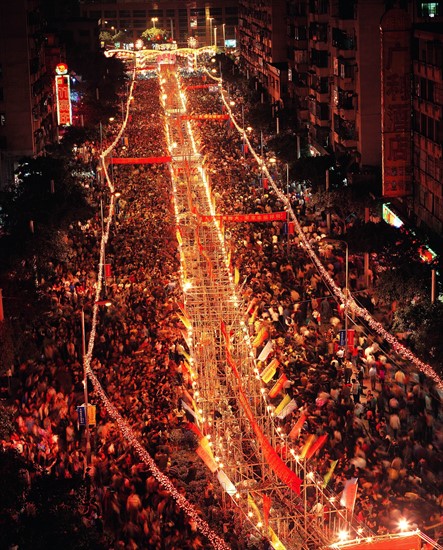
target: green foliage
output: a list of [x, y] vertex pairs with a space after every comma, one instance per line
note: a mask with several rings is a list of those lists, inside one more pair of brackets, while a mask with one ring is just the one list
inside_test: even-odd
[[109, 45], [113, 44], [113, 36], [110, 32], [106, 30], [102, 30], [99, 35], [99, 38], [100, 42], [106, 44], [104, 45]]
[[145, 44], [156, 43], [160, 43], [165, 42], [168, 38], [168, 32], [163, 29], [155, 27], [151, 27], [144, 30], [140, 37], [144, 40]]
[[119, 30], [112, 38], [112, 40], [114, 44], [118, 43], [123, 44], [127, 44], [132, 42], [132, 38], [128, 33], [123, 30]]
[[430, 268], [425, 264], [411, 261], [399, 267], [394, 259], [393, 264], [396, 267], [390, 267], [379, 274], [374, 290], [375, 295], [384, 303], [390, 303], [398, 300], [400, 308], [408, 307], [418, 299], [429, 300], [431, 279]]

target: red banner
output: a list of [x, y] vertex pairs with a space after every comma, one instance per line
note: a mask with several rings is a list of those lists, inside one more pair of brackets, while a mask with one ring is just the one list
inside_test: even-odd
[[410, 535], [399, 535], [396, 537], [388, 537], [384, 540], [377, 540], [377, 538], [372, 539], [370, 542], [365, 542], [360, 540], [354, 544], [346, 544], [346, 550], [419, 550], [421, 547], [421, 543], [419, 535], [415, 534]]
[[201, 115], [182, 115], [180, 118], [183, 120], [228, 120], [230, 115], [226, 114], [203, 114]]
[[111, 271], [111, 264], [105, 264], [105, 277], [108, 278], [112, 276]]
[[183, 89], [188, 90], [192, 90], [199, 89], [208, 88], [212, 86], [212, 84], [204, 84], [200, 85], [192, 85], [184, 86]]
[[164, 156], [162, 157], [152, 157], [142, 158], [120, 157], [111, 157], [110, 161], [112, 165], [113, 164], [148, 164], [165, 163], [169, 163], [173, 159], [169, 156]]
[[221, 331], [225, 339], [225, 348], [227, 363], [231, 368], [237, 380], [238, 384], [239, 400], [244, 411], [251, 425], [261, 447], [265, 460], [280, 479], [284, 483], [293, 491], [300, 495], [300, 488], [302, 481], [284, 462], [272, 446], [266, 437], [255, 419], [248, 397], [243, 388], [241, 378], [234, 360], [233, 359], [230, 350], [230, 340], [228, 336], [225, 323], [221, 321]]
[[201, 215], [200, 218], [202, 222], [208, 222], [214, 220], [219, 220], [231, 222], [260, 222], [281, 221], [285, 221], [287, 217], [287, 212], [272, 212], [274, 213], [256, 214], [247, 214], [225, 215]]

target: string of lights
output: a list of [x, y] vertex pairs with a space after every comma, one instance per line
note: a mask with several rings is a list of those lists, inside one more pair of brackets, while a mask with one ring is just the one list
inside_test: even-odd
[[[229, 115], [236, 129], [242, 136], [248, 146], [251, 153], [257, 163], [261, 166], [278, 198], [285, 204], [298, 235], [300, 243], [316, 266], [323, 278], [343, 305], [346, 303], [346, 297], [341, 289], [329, 274], [308, 241], [286, 195], [278, 188], [265, 163], [255, 151], [244, 129], [237, 123], [229, 103], [225, 97], [222, 86], [222, 79], [215, 76], [205, 69], [205, 73], [219, 85], [222, 100]], [[443, 381], [434, 370], [431, 365], [424, 362], [405, 346], [399, 342], [397, 338], [390, 333], [377, 321], [372, 316], [366, 309], [356, 304], [352, 297], [348, 297], [348, 306], [350, 310], [360, 317], [364, 318], [371, 328], [386, 340], [392, 347], [394, 351], [409, 361], [423, 373], [435, 382], [436, 386], [441, 390], [443, 389]]]
[[111, 193], [111, 197], [105, 229], [101, 238], [100, 247], [99, 265], [91, 325], [91, 330], [88, 341], [87, 351], [84, 359], [86, 375], [90, 379], [97, 394], [109, 415], [117, 424], [123, 437], [140, 458], [150, 469], [153, 475], [163, 488], [168, 490], [179, 506], [188, 516], [194, 520], [199, 531], [206, 536], [216, 550], [229, 550], [229, 546], [212, 530], [206, 521], [201, 518], [198, 511], [175, 487], [168, 477], [160, 471], [155, 462], [139, 441], [131, 428], [123, 418], [107, 396], [91, 367], [94, 345], [96, 337], [98, 309], [103, 283], [103, 266], [105, 259], [105, 250], [109, 237], [115, 206], [114, 185], [109, 175], [106, 160], [108, 156], [114, 149], [124, 132], [129, 118], [130, 104], [133, 99], [133, 92], [135, 84], [135, 71], [134, 69], [129, 95], [126, 102], [126, 114], [118, 134], [108, 148], [100, 154], [100, 161], [107, 185]]

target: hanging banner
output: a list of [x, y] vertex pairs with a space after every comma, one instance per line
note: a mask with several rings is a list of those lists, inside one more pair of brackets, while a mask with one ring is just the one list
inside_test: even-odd
[[105, 267], [105, 277], [108, 278], [112, 276], [111, 269], [111, 264], [106, 263], [104, 267]]
[[273, 350], [274, 344], [272, 340], [269, 340], [266, 344], [261, 352], [258, 357], [257, 360], [262, 362], [266, 360], [269, 355]]
[[203, 114], [201, 115], [181, 115], [181, 120], [198, 120], [205, 121], [222, 120], [226, 120], [230, 119], [228, 114]]
[[346, 507], [352, 514], [353, 511], [357, 494], [358, 482], [358, 478], [352, 478], [345, 481], [345, 485], [340, 501], [340, 505]]
[[235, 486], [232, 482], [227, 476], [224, 471], [220, 470], [217, 473], [217, 477], [221, 486], [230, 496], [234, 496], [237, 492], [237, 490]]
[[305, 413], [302, 413], [298, 420], [294, 426], [291, 430], [289, 434], [289, 438], [293, 440], [299, 437], [300, 433], [301, 430], [305, 422], [307, 417]]
[[287, 213], [283, 211], [283, 212], [264, 213], [256, 214], [248, 214], [226, 215], [200, 215], [199, 217], [202, 222], [209, 222], [215, 220], [221, 220], [229, 222], [262, 222], [281, 221], [285, 221], [287, 217]]
[[308, 460], [317, 452], [323, 447], [327, 440], [328, 435], [322, 435], [318, 437], [318, 438], [311, 446], [308, 450], [306, 454], [306, 460]]
[[291, 399], [284, 407], [276, 416], [280, 419], [284, 419], [287, 416], [292, 412], [297, 409], [297, 404], [295, 400], [296, 399]]
[[286, 375], [282, 374], [275, 384], [269, 392], [268, 397], [271, 399], [277, 397], [283, 388], [288, 379]]
[[287, 393], [279, 404], [274, 411], [275, 416], [277, 416], [278, 418], [279, 415], [289, 403], [291, 400], [290, 396]]
[[183, 86], [182, 88], [185, 90], [191, 90], [208, 88], [212, 86], [211, 84], [203, 84], [201, 85], [191, 85]]
[[196, 450], [197, 455], [201, 458], [204, 463], [212, 473], [216, 472], [218, 468], [218, 466], [214, 459], [208, 454], [206, 450], [199, 446]]
[[123, 164], [153, 164], [170, 163], [172, 159], [170, 156], [163, 156], [159, 157], [136, 158], [126, 157], [110, 157], [110, 163], [114, 165]]
[[408, 14], [404, 9], [394, 8], [387, 11], [383, 16], [380, 23], [381, 33], [381, 99], [382, 177], [383, 197], [403, 197], [412, 194], [412, 167], [413, 163], [411, 138], [412, 122], [411, 111], [412, 107], [411, 80], [411, 22]]
[[[347, 550], [420, 550], [422, 547], [422, 542], [418, 534], [398, 534], [400, 535], [386, 537], [385, 540], [377, 540], [378, 537], [374, 538], [369, 542], [360, 539], [353, 544], [348, 543], [343, 547]], [[337, 549], [341, 548], [340, 544], [337, 544]]]

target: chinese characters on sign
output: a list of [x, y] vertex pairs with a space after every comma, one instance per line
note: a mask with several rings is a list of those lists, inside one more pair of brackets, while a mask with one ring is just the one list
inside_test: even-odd
[[70, 88], [69, 75], [56, 75], [55, 79], [56, 85], [57, 113], [58, 125], [70, 125], [72, 122], [71, 99], [70, 98]]
[[402, 197], [411, 193], [412, 185], [411, 120], [411, 55], [409, 47], [410, 25], [406, 12], [398, 9], [394, 9], [387, 12], [381, 21], [381, 60], [382, 82], [382, 145], [383, 179], [383, 197]]

